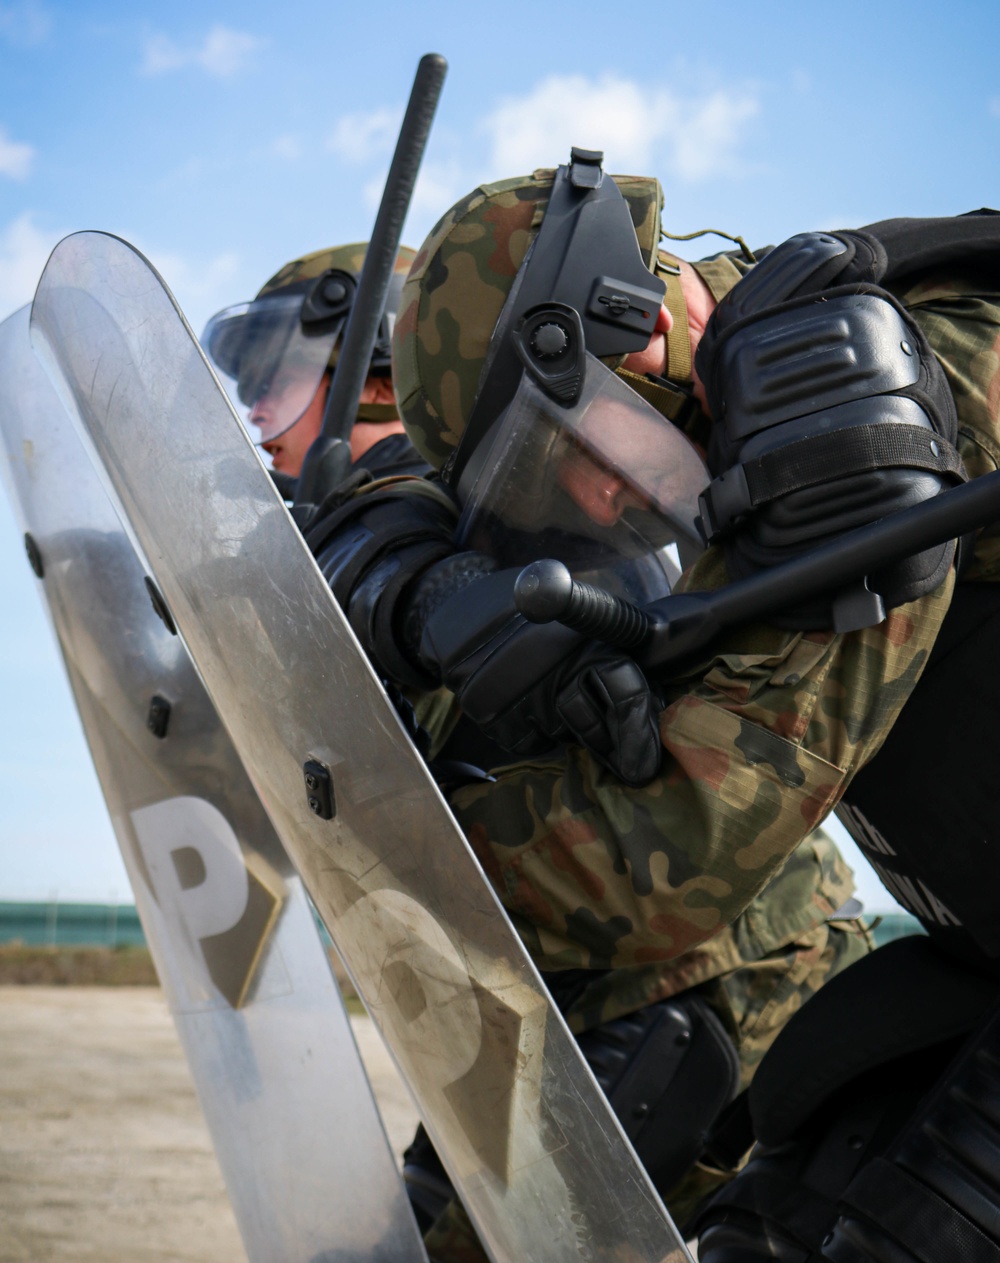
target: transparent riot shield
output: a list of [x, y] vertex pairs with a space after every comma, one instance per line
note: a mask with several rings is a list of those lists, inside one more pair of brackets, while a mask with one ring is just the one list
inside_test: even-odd
[[275, 1260], [418, 1263], [426, 1258], [302, 884], [291, 865], [182, 645], [155, 614], [144, 582], [144, 571], [56, 393], [29, 346], [27, 307], [0, 325], [0, 426], [6, 481], [57, 637], [137, 902], [140, 917], [187, 1056], [250, 1260], [259, 1263]]
[[263, 804], [303, 878], [399, 1068], [487, 1249], [498, 1263], [577, 1260], [680, 1263], [689, 1256], [445, 804], [398, 719], [168, 291], [144, 259], [120, 239], [87, 232], [57, 246], [43, 274], [32, 310], [32, 340], [76, 416]]

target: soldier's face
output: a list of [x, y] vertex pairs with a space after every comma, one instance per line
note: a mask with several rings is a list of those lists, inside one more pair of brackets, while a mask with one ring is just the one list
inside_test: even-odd
[[[330, 373], [325, 373], [311, 399], [306, 396], [302, 413], [298, 421], [278, 436], [261, 444], [270, 457], [275, 471], [295, 477], [299, 476], [305, 456], [321, 429], [324, 409], [330, 382]], [[277, 374], [273, 385], [255, 402], [250, 414], [250, 422], [264, 429], [270, 422], [275, 409], [282, 406], [289, 390], [302, 389], [289, 374], [284, 375], [290, 380], [284, 381]]]
[[628, 509], [652, 509], [670, 504], [675, 494], [675, 440], [670, 423], [658, 417], [639, 413], [616, 401], [610, 400], [592, 408], [574, 434], [560, 460], [556, 478], [562, 488], [591, 521], [602, 527], [613, 527]]
[[[281, 435], [261, 445], [271, 458], [274, 470], [298, 478], [307, 452], [320, 433], [331, 377], [328, 371], [299, 420]], [[392, 434], [405, 432], [401, 420], [379, 423], [360, 422], [355, 425], [350, 436], [351, 456], [352, 462], [357, 461], [377, 442]], [[394, 399], [390, 379], [370, 374], [363, 388], [360, 400], [362, 404], [393, 403]], [[271, 391], [256, 403], [250, 415], [251, 423], [264, 426], [268, 421]]]

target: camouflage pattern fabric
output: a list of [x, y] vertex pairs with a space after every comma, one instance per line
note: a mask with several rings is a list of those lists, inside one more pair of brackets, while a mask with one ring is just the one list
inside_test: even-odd
[[[552, 170], [540, 170], [530, 175], [479, 187], [444, 214], [418, 252], [401, 297], [393, 343], [393, 380], [399, 406], [412, 442], [431, 465], [440, 468], [456, 446], [471, 410], [486, 350], [513, 280], [544, 217], [554, 177]], [[644, 262], [654, 268], [663, 192], [657, 180], [647, 177], [613, 176], [630, 210]], [[614, 368], [621, 360], [617, 358], [608, 362]]]
[[[882, 627], [844, 636], [794, 636], [765, 627], [747, 628], [677, 684], [660, 726], [669, 761], [660, 780], [646, 790], [613, 793], [581, 752], [573, 752], [567, 768], [521, 767], [500, 772], [499, 796], [513, 813], [514, 825], [484, 810], [481, 790], [459, 790], [456, 811], [535, 956], [551, 969], [556, 961], [625, 964], [597, 980], [567, 1015], [578, 1031], [688, 986], [699, 986], [737, 1042], [745, 1085], [785, 1022], [824, 981], [867, 950], [861, 930], [820, 920], [824, 906], [849, 889], [849, 877], [834, 847], [818, 835], [799, 841], [856, 769], [876, 750], [920, 673], [949, 601], [953, 579], [937, 592], [894, 612]], [[899, 294], [920, 324], [947, 372], [958, 405], [960, 451], [971, 477], [1000, 468], [1000, 298], [973, 276], [931, 277]], [[480, 1263], [484, 1256], [459, 1204], [448, 1207], [425, 1240], [438, 1263]], [[725, 1177], [697, 1166], [665, 1200], [680, 1224]], [[1000, 579], [1000, 526], [981, 531], [964, 582]], [[686, 579], [691, 588], [724, 578], [713, 549]], [[778, 875], [727, 923], [760, 865]], [[701, 944], [668, 960], [672, 944], [702, 936]], [[772, 945], [796, 922], [803, 926], [780, 946]], [[525, 846], [514, 835], [525, 825], [533, 836]]]
[[[283, 265], [262, 287], [255, 298], [260, 298], [300, 282], [314, 279], [329, 269], [337, 269], [360, 276], [368, 246], [367, 241], [329, 248], [304, 255]], [[409, 247], [401, 246], [393, 270], [395, 274], [405, 275], [410, 271], [417, 253]]]
[[[661, 776], [642, 790], [627, 789], [578, 747], [562, 759], [526, 761], [495, 769], [496, 784], [466, 786], [451, 797], [455, 813], [537, 964], [543, 969], [636, 969], [682, 958], [734, 922], [775, 877], [795, 849], [835, 806], [853, 773], [875, 754], [923, 669], [950, 600], [954, 574], [935, 594], [893, 610], [881, 625], [852, 634], [792, 633], [764, 624], [730, 630], [705, 658], [668, 682], [660, 726], [665, 759]], [[394, 342], [394, 370], [398, 401], [410, 437], [433, 464], [445, 461], [465, 429], [492, 329], [546, 204], [551, 174], [540, 172], [473, 191], [440, 220], [418, 254], [402, 295]], [[932, 279], [902, 297], [923, 324], [953, 383], [972, 474], [989, 466], [997, 444], [994, 384], [996, 328], [989, 297], [955, 290]], [[663, 264], [648, 228], [661, 200], [657, 183], [619, 180], [640, 230], [641, 248], [653, 267]], [[720, 549], [709, 549], [685, 575], [681, 586], [711, 590], [729, 581]], [[716, 298], [737, 282], [744, 268], [725, 255], [700, 266], [701, 275]], [[781, 944], [773, 936], [758, 951], [771, 951]]]
[[[953, 577], [937, 593], [893, 611], [882, 625], [849, 635], [789, 633], [764, 625], [739, 629], [721, 641], [710, 659], [667, 685], [668, 703], [659, 720], [665, 761], [659, 778], [643, 789], [630, 789], [615, 780], [582, 749], [571, 749], [565, 762], [527, 762], [496, 770], [496, 784], [463, 788], [453, 795], [452, 807], [535, 960], [544, 970], [628, 968], [681, 957], [733, 922], [778, 872], [797, 846], [833, 810], [852, 773], [874, 754], [917, 680], [948, 605]], [[692, 589], [716, 586], [726, 578], [722, 561], [713, 549], [686, 576]]]
[[[367, 241], [324, 249], [304, 255], [283, 265], [262, 287], [255, 297], [258, 299], [302, 282], [313, 280], [329, 269], [338, 269], [360, 277], [368, 245]], [[396, 419], [396, 410], [388, 405], [363, 405], [359, 417], [364, 420], [381, 421]], [[416, 257], [415, 250], [401, 245], [393, 269], [394, 276], [407, 275]], [[338, 337], [331, 353], [330, 365], [335, 367], [343, 339]], [[381, 406], [381, 413], [374, 411]]]
[[[852, 891], [851, 875], [830, 841], [814, 831], [836, 804], [852, 776], [877, 751], [922, 672], [954, 590], [954, 574], [937, 592], [895, 610], [880, 626], [847, 635], [787, 632], [762, 624], [730, 631], [705, 658], [669, 681], [660, 726], [665, 758], [661, 776], [641, 791], [623, 787], [579, 748], [558, 759], [527, 761], [493, 769], [496, 784], [467, 786], [451, 794], [452, 808], [537, 965], [544, 970], [591, 969], [596, 978], [566, 1015], [578, 1031], [691, 987], [703, 988], [738, 1045], [745, 1082], [794, 1010], [828, 977], [867, 950], [860, 932], [830, 925], [828, 921]], [[546, 172], [477, 190], [442, 218], [419, 253], [403, 293], [393, 353], [397, 397], [410, 437], [430, 462], [440, 467], [455, 448], [469, 416], [490, 335], [544, 208]], [[1000, 302], [975, 277], [927, 277], [901, 294], [944, 365], [958, 405], [960, 449], [971, 477], [1000, 466]], [[470, 1263], [483, 1257], [459, 1207], [451, 1207], [427, 1236], [429, 1251], [443, 1263]], [[992, 579], [1000, 576], [1000, 527], [981, 534], [967, 579]], [[683, 578], [690, 590], [719, 587], [728, 580], [721, 552], [711, 548]], [[724, 255], [697, 266], [716, 300], [738, 281], [744, 265]], [[695, 1170], [668, 1200], [679, 1220], [720, 1176]]]

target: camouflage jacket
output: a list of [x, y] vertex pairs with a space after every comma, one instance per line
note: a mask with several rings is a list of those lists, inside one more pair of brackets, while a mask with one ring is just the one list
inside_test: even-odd
[[[892, 611], [880, 626], [849, 634], [787, 632], [765, 624], [739, 628], [717, 643], [711, 656], [670, 683], [659, 727], [666, 757], [660, 777], [642, 790], [625, 788], [580, 749], [571, 749], [564, 760], [525, 762], [495, 770], [496, 784], [464, 787], [452, 795], [453, 810], [537, 964], [544, 969], [623, 967], [659, 995], [683, 988], [774, 950], [834, 911], [851, 890], [849, 872], [828, 840], [808, 836], [835, 806], [851, 777], [877, 750], [918, 679], [949, 603], [954, 574], [935, 593]], [[971, 276], [927, 277], [900, 296], [924, 330], [946, 370], [958, 407], [960, 450], [971, 477], [997, 468], [1000, 458], [1000, 299]], [[966, 580], [1000, 576], [1000, 529], [982, 533]], [[684, 578], [689, 589], [716, 587], [727, 580], [719, 549], [710, 549]], [[740, 275], [730, 260], [719, 259], [699, 269], [717, 297]]]

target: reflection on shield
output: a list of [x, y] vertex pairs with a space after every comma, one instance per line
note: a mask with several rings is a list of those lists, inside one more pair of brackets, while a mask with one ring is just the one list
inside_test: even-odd
[[[78, 234], [57, 247], [44, 273], [32, 311], [32, 336], [101, 465], [159, 590], [268, 813], [312, 896], [417, 1103], [432, 1138], [494, 1260], [590, 1260], [620, 1263], [688, 1260], [687, 1252], [416, 752], [169, 295], [143, 259], [122, 241], [99, 234]], [[314, 815], [302, 776], [305, 764], [320, 764], [332, 783], [332, 818]]]
[[695, 524], [699, 494], [710, 480], [703, 461], [686, 437], [593, 356], [587, 355], [584, 385], [578, 401], [569, 407], [554, 401], [525, 373], [488, 451], [477, 455], [478, 467], [463, 510], [458, 536], [463, 546], [489, 553], [510, 567], [552, 557], [565, 563], [575, 577], [642, 605], [667, 594], [681, 570], [704, 548]]
[[151, 607], [143, 570], [68, 417], [30, 348], [27, 308], [0, 325], [0, 437], [12, 506], [33, 544], [41, 591], [51, 617], [154, 960], [182, 1041], [249, 1257], [255, 1263], [347, 1258], [421, 1263], [424, 1254], [304, 890], [178, 637], [170, 634]]

